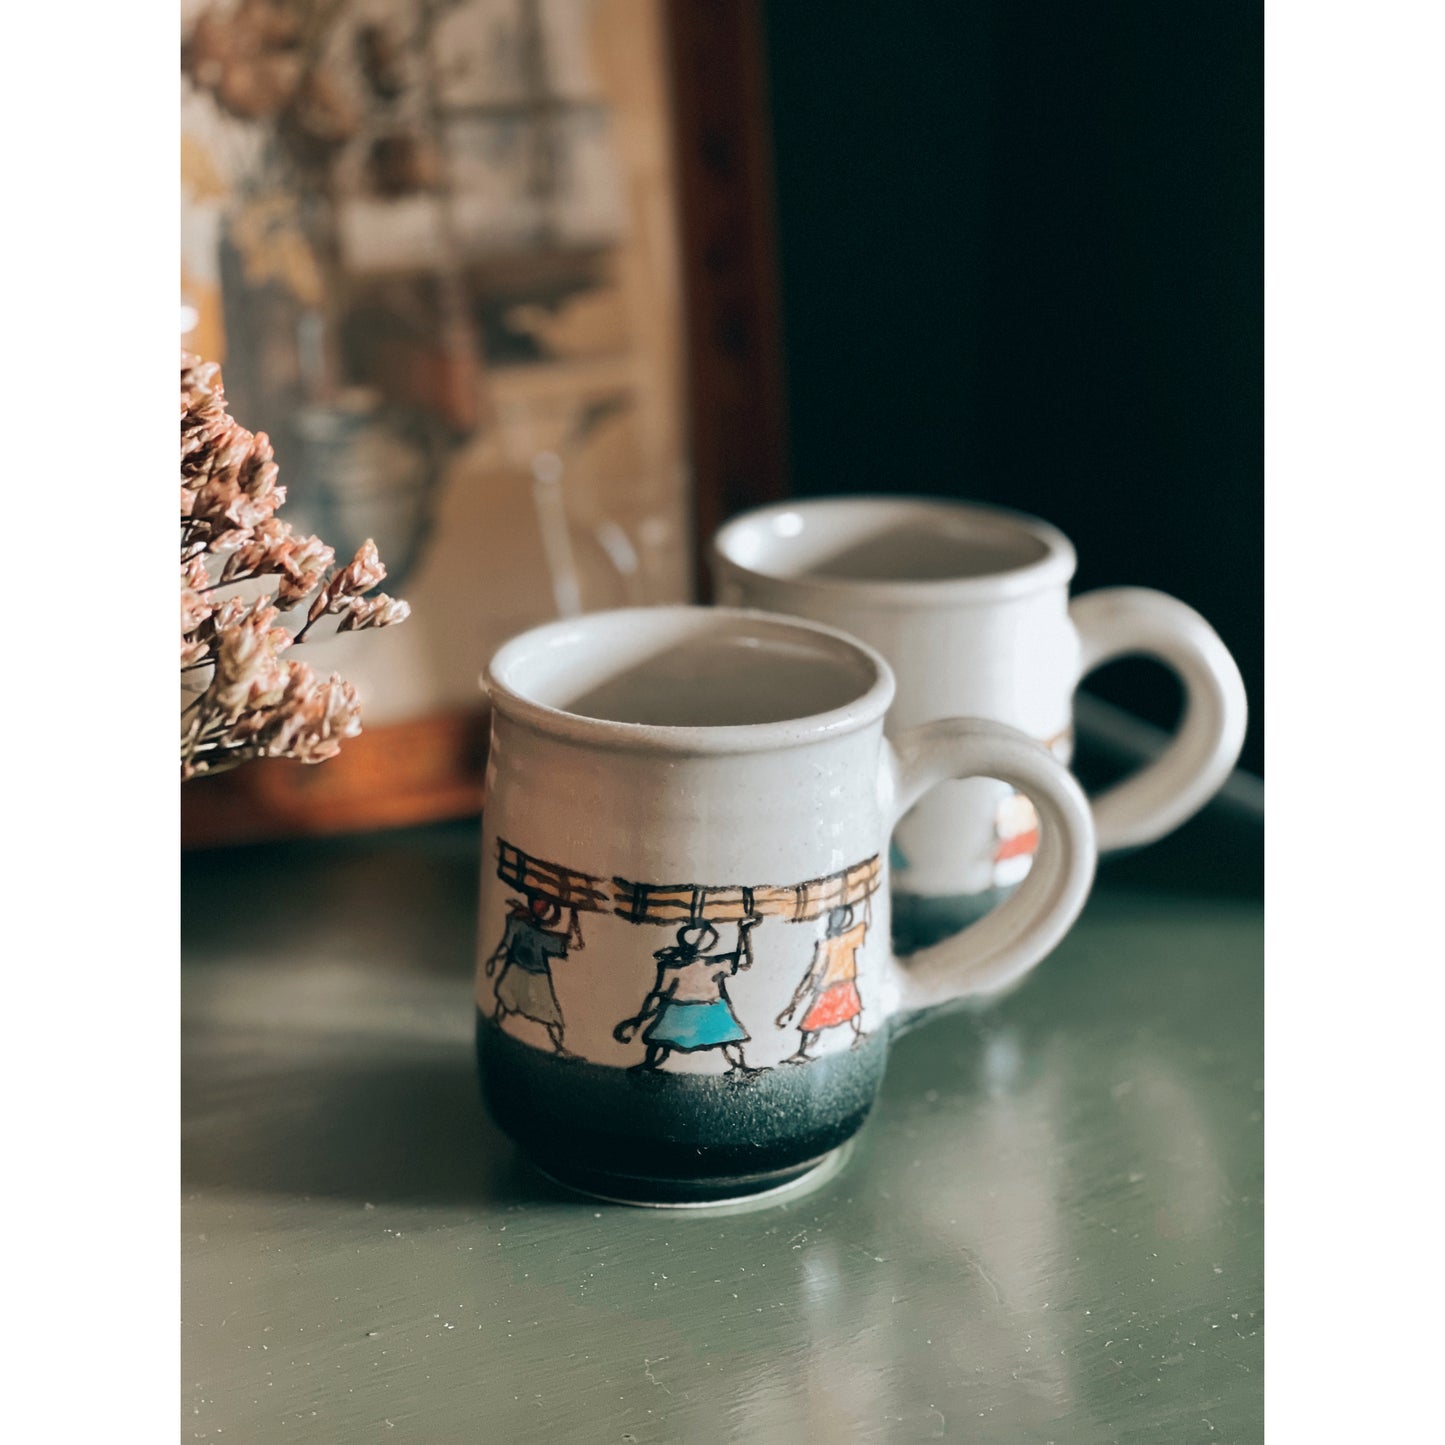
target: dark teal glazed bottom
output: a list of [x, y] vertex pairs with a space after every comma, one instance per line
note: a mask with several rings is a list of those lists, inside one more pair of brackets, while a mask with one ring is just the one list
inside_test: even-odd
[[607, 1199], [640, 1204], [691, 1204], [743, 1199], [798, 1181], [817, 1168], [858, 1131], [870, 1111], [885, 1069], [886, 1038], [866, 1038], [862, 1045], [800, 1065], [783, 1065], [745, 1077], [636, 1072], [555, 1056], [514, 1040], [478, 1011], [476, 1035], [482, 1095], [491, 1116], [541, 1170], [563, 1184]]

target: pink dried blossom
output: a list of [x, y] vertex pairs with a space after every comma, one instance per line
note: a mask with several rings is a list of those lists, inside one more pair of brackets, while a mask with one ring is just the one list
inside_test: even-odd
[[[322, 682], [307, 664], [282, 655], [325, 615], [339, 616], [338, 631], [364, 630], [404, 621], [411, 611], [406, 603], [383, 595], [363, 596], [387, 575], [373, 542], [368, 540], [346, 566], [334, 572], [335, 551], [315, 536], [299, 536], [274, 514], [285, 499], [268, 437], [245, 430], [228, 415], [218, 366], [181, 353], [181, 659], [183, 686], [195, 694], [182, 710], [182, 780], [228, 768], [250, 758], [283, 757], [314, 764], [336, 755], [343, 740], [361, 731], [359, 700], [353, 686], [336, 674]], [[279, 618], [316, 593], [305, 623], [293, 636]], [[262, 596], [221, 595], [239, 582], [266, 587]], [[225, 557], [214, 580], [205, 557]]]
[[181, 629], [183, 637], [196, 631], [215, 611], [214, 605], [210, 603], [197, 591], [183, 587], [181, 593]]
[[337, 628], [338, 633], [386, 626], [406, 620], [410, 615], [410, 605], [404, 601], [391, 598], [385, 594], [378, 594], [373, 597], [352, 599]]
[[353, 596], [365, 593], [385, 579], [386, 569], [379, 557], [374, 541], [368, 539], [357, 551], [351, 562], [336, 575], [331, 585], [333, 597]]
[[280, 573], [276, 604], [283, 610], [288, 610], [306, 599], [321, 583], [335, 559], [335, 551], [313, 535], [292, 540], [277, 556]]
[[240, 623], [219, 635], [216, 648], [215, 672], [206, 694], [216, 714], [228, 720], [236, 719], [244, 710], [270, 707], [281, 700], [287, 680], [286, 670], [279, 661], [279, 653], [292, 642], [286, 629], [271, 625], [277, 616], [276, 610], [267, 603], [258, 603]]

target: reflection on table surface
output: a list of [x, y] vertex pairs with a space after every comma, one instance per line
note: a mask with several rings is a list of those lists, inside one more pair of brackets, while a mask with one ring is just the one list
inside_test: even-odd
[[1262, 908], [1256, 893], [1259, 824], [1219, 806], [1149, 853], [1107, 864], [1080, 925], [1026, 986], [990, 1009], [938, 1021], [897, 1044], [879, 1107], [842, 1171], [770, 1207], [694, 1212], [634, 1211], [573, 1198], [533, 1173], [479, 1114], [471, 1049], [471, 976], [479, 838], [472, 824], [190, 858], [185, 876], [184, 1439], [711, 1440], [1247, 1441], [1262, 1436]]

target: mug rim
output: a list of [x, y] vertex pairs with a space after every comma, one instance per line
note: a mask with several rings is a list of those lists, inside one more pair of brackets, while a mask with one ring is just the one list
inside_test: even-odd
[[[1073, 544], [1057, 527], [1031, 514], [990, 504], [919, 495], [868, 494], [803, 498], [771, 503], [739, 513], [715, 530], [709, 548], [714, 568], [758, 582], [841, 599], [852, 597], [875, 605], [934, 606], [987, 603], [1025, 596], [1055, 585], [1067, 587], [1078, 565]], [[841, 513], [870, 511], [904, 516], [937, 515], [970, 520], [997, 534], [1025, 535], [1045, 548], [1044, 555], [1029, 562], [980, 575], [963, 577], [882, 579], [791, 574], [742, 562], [730, 550], [741, 536], [771, 518], [793, 513]]]
[[[758, 753], [840, 737], [882, 722], [895, 694], [895, 678], [889, 665], [875, 649], [842, 630], [809, 620], [752, 608], [702, 606], [697, 604], [665, 604], [657, 606], [612, 609], [546, 622], [514, 636], [497, 648], [478, 682], [498, 712], [548, 735], [586, 746], [697, 755]], [[715, 624], [741, 623], [777, 636], [802, 636], [855, 665], [862, 661], [872, 675], [856, 697], [835, 708], [776, 721], [715, 726], [638, 723], [589, 716], [543, 702], [507, 679], [506, 672], [539, 648], [560, 648], [627, 618], [661, 630], [664, 623], [693, 619], [699, 624], [699, 636]]]

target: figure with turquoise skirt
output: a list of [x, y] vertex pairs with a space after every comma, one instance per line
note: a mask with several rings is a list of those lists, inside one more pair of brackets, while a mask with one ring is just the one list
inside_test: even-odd
[[728, 1075], [749, 1076], [758, 1072], [747, 1065], [742, 1046], [751, 1038], [734, 1013], [727, 991], [727, 980], [754, 962], [749, 934], [759, 919], [753, 916], [737, 924], [737, 948], [728, 952], [712, 952], [720, 939], [716, 927], [704, 921], [689, 923], [678, 930], [675, 943], [656, 952], [657, 979], [636, 1015], [619, 1023], [613, 1033], [619, 1043], [628, 1044], [639, 1035], [647, 1050], [643, 1061], [633, 1067], [638, 1071], [657, 1071], [673, 1052], [690, 1053], [718, 1049], [729, 1064]]

